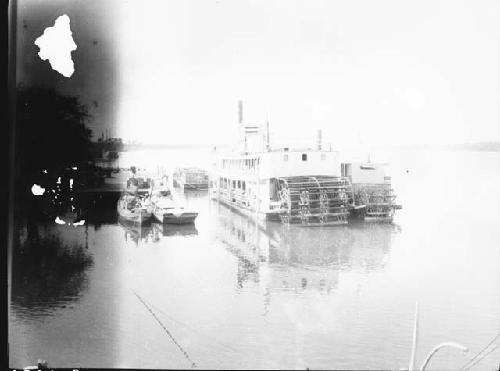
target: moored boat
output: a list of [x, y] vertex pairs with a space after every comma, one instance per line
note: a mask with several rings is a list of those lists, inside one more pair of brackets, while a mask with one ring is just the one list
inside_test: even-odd
[[308, 146], [276, 148], [271, 148], [269, 141], [269, 124], [264, 125], [244, 123], [242, 117], [242, 105], [240, 101], [239, 130], [240, 136], [239, 147], [230, 153], [217, 155], [212, 170], [210, 182], [210, 197], [260, 220], [271, 220], [310, 226], [346, 224], [350, 209], [353, 208], [353, 197], [349, 182], [340, 175], [339, 152], [323, 148], [320, 131], [318, 134], [318, 142], [315, 147]]
[[125, 221], [136, 223], [147, 223], [151, 221], [152, 214], [151, 207], [147, 201], [138, 196], [133, 195], [128, 193], [124, 193], [118, 201], [117, 206], [117, 211], [120, 218]]
[[153, 214], [156, 220], [161, 223], [172, 224], [193, 224], [199, 213], [184, 208], [179, 201], [175, 200], [169, 190], [155, 190], [152, 196]]

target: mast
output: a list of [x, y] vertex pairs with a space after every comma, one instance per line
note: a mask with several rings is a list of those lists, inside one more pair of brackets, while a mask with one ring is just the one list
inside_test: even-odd
[[265, 147], [268, 152], [270, 149], [270, 140], [269, 123], [269, 119], [267, 116], [266, 122], [266, 126], [265, 143]]
[[243, 104], [242, 100], [239, 100], [238, 103], [238, 123], [241, 124], [243, 123]]

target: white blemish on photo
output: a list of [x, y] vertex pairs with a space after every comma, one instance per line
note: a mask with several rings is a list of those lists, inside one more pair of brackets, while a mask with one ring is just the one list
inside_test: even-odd
[[40, 196], [44, 194], [45, 190], [45, 189], [37, 184], [33, 184], [32, 189], [31, 187], [32, 194], [36, 196]]
[[44, 61], [48, 59], [52, 68], [61, 74], [66, 77], [71, 77], [74, 72], [74, 64], [70, 53], [78, 48], [72, 37], [72, 33], [70, 27], [70, 18], [66, 15], [62, 15], [55, 21], [54, 26], [46, 28], [43, 34], [33, 42], [40, 48], [38, 55]]

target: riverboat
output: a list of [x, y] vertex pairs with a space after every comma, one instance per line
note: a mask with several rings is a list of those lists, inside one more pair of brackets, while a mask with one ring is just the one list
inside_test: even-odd
[[392, 187], [391, 178], [388, 174], [387, 169], [387, 164], [381, 163], [373, 163], [369, 161], [365, 162], [341, 163], [341, 172], [342, 176], [348, 179], [352, 186], [353, 195], [355, 204], [364, 206], [360, 213], [356, 210], [352, 210], [351, 214], [355, 217], [362, 219], [369, 222], [392, 222], [396, 210], [400, 209], [403, 207], [395, 202], [396, 196]]
[[316, 146], [271, 148], [269, 141], [269, 122], [263, 125], [244, 123], [242, 117], [242, 105], [240, 101], [239, 110], [239, 145], [233, 152], [222, 154], [215, 154], [209, 185], [210, 197], [261, 220], [270, 220], [311, 226], [333, 224], [346, 224], [350, 209], [354, 207], [352, 191], [348, 180], [341, 177], [338, 151], [323, 148], [320, 130], [318, 134], [318, 142]]

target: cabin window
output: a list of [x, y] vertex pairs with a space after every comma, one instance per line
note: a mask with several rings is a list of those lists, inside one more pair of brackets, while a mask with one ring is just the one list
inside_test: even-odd
[[284, 154], [283, 157], [283, 161], [287, 162], [288, 160], [288, 154]]
[[321, 159], [322, 161], [326, 160], [326, 154], [322, 153], [321, 155]]
[[246, 186], [245, 181], [242, 181], [242, 188], [244, 192], [246, 190]]
[[232, 182], [232, 188], [236, 188], [236, 182], [234, 179]]
[[302, 161], [307, 161], [307, 154], [303, 153], [302, 156]]
[[237, 183], [238, 185], [238, 189], [242, 188], [241, 187], [241, 182], [239, 179]]

